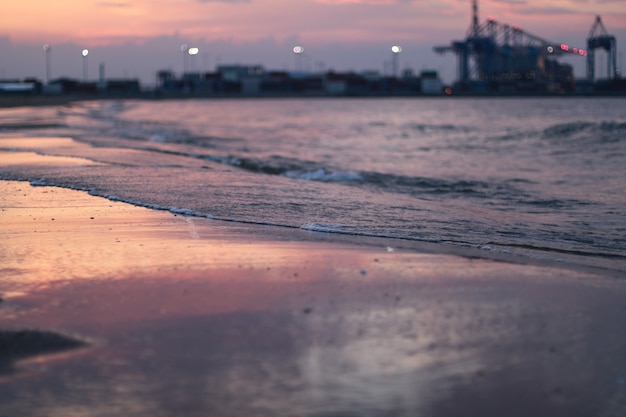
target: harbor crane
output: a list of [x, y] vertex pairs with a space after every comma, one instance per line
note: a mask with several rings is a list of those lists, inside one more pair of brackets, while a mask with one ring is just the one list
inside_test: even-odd
[[559, 64], [556, 60], [560, 55], [571, 54], [579, 56], [587, 56], [586, 50], [570, 46], [564, 43], [554, 43], [528, 32], [516, 25], [503, 24], [490, 17], [482, 25], [479, 20], [477, 0], [472, 1], [472, 22], [467, 32], [465, 40], [453, 41], [450, 45], [433, 47], [434, 51], [438, 53], [454, 52], [457, 57], [457, 83], [466, 88], [472, 86], [487, 89], [537, 90], [549, 85], [559, 85], [555, 88], [573, 88], [573, 78], [571, 66]]
[[596, 16], [596, 19], [589, 33], [587, 41], [587, 78], [592, 81], [595, 79], [595, 49], [604, 49], [607, 53], [607, 79], [613, 79], [617, 77], [617, 53], [616, 40], [615, 36], [609, 35], [602, 21], [600, 16]]

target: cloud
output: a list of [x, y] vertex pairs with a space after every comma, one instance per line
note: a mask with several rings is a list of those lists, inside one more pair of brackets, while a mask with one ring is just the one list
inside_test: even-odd
[[555, 15], [570, 14], [580, 12], [574, 5], [574, 3], [586, 3], [588, 0], [579, 0], [557, 1], [549, 5], [543, 2], [535, 0], [491, 0], [491, 3], [496, 4], [513, 6], [508, 10], [520, 15], [532, 16], [537, 15], [550, 16]]
[[517, 10], [517, 13], [521, 15], [540, 15], [545, 16], [552, 15], [575, 14], [579, 12], [577, 10], [563, 7], [530, 7], [526, 8]]
[[413, 2], [413, 0], [316, 0], [317, 3], [335, 5], [344, 5], [348, 4], [363, 5], [385, 5], [404, 4]]
[[123, 8], [130, 7], [132, 6], [128, 3], [111, 1], [102, 1], [97, 3], [98, 7], [118, 8]]
[[509, 4], [514, 5], [526, 5], [528, 1], [524, 0], [492, 0], [493, 3]]
[[248, 3], [252, 0], [196, 0], [200, 3]]

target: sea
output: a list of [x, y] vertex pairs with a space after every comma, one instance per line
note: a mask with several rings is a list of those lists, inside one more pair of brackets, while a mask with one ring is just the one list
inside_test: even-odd
[[[245, 224], [261, 224], [277, 231], [297, 228], [320, 234], [350, 236], [351, 240], [379, 238], [387, 242], [426, 243], [435, 248], [469, 248], [486, 256], [497, 254], [522, 262], [554, 262], [573, 267], [589, 267], [626, 277], [626, 98], [576, 97], [437, 97], [421, 98], [331, 98], [124, 100], [83, 101], [57, 106], [0, 109], [0, 138], [18, 138], [0, 150], [46, 156], [40, 163], [0, 166], [0, 180], [28, 180], [31, 184], [73, 188], [114, 200], [188, 216], [194, 216]], [[71, 157], [76, 163], [48, 163], [53, 157]]]

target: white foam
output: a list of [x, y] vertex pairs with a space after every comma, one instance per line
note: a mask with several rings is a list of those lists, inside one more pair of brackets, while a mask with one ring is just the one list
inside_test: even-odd
[[320, 232], [337, 232], [341, 231], [347, 227], [347, 225], [337, 224], [332, 224], [312, 223], [308, 223], [301, 226], [300, 228], [306, 230]]

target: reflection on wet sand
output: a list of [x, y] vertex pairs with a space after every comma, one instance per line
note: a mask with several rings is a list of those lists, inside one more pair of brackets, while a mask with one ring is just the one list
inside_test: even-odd
[[90, 341], [92, 347], [59, 360], [20, 364], [20, 374], [1, 380], [0, 400], [7, 415], [244, 416], [453, 416], [464, 415], [555, 416], [617, 415], [626, 409], [626, 336], [615, 323], [623, 324], [625, 284], [617, 280], [581, 272], [451, 256], [387, 250], [387, 245], [358, 246], [303, 239], [311, 234], [298, 230], [270, 236], [263, 227], [242, 227], [128, 206], [72, 191], [5, 181], [2, 185], [0, 260], [3, 266], [0, 287], [6, 304], [0, 312], [3, 329], [39, 328], [79, 335]]

